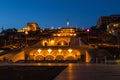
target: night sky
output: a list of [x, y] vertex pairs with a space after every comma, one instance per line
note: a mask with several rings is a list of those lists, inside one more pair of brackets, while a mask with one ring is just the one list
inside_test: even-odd
[[97, 24], [96, 23], [97, 19], [101, 16], [108, 16], [112, 14], [120, 14], [120, 0], [0, 0], [0, 28], [4, 27], [5, 29], [10, 28], [15, 28], [20, 29], [26, 27], [27, 23], [30, 22], [34, 22], [38, 23], [40, 28], [45, 28], [56, 27], [54, 28], [61, 27], [66, 27], [66, 23], [67, 19], [69, 19], [71, 28], [72, 27], [75, 27], [76, 23], [80, 28], [86, 27], [90, 27]]

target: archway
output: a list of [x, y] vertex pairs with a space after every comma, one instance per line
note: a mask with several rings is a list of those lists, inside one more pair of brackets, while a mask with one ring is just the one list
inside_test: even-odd
[[47, 55], [45, 58], [45, 60], [54, 60], [54, 56], [51, 55]]
[[41, 55], [37, 55], [36, 58], [36, 60], [44, 60], [44, 57]]
[[55, 60], [64, 60], [64, 56], [62, 55], [57, 55]]
[[58, 54], [58, 50], [53, 50], [51, 54], [51, 55], [56, 56]]
[[44, 57], [45, 57], [49, 54], [47, 50], [42, 50], [42, 52], [40, 54]]
[[64, 56], [68, 55], [68, 51], [66, 50], [64, 50], [60, 53], [63, 54]]

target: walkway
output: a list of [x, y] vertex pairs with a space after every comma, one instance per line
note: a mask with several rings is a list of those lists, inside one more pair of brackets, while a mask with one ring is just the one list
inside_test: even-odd
[[68, 64], [68, 67], [55, 78], [54, 80], [120, 80], [120, 65], [114, 64], [116, 65], [110, 64], [79, 64], [75, 63], [77, 64]]

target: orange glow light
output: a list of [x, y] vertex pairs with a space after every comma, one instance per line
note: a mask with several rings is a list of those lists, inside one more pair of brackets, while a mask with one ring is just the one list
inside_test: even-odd
[[59, 49], [58, 52], [61, 53], [62, 49]]
[[71, 53], [72, 51], [72, 49], [68, 49], [68, 52]]
[[40, 53], [40, 52], [43, 50], [39, 49], [38, 50], [39, 55]]
[[48, 49], [48, 51], [50, 54], [52, 50], [50, 49]]

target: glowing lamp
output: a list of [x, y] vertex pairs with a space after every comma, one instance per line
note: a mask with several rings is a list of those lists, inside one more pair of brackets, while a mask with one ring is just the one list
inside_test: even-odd
[[71, 53], [72, 51], [72, 49], [69, 49], [68, 52]]
[[50, 54], [52, 50], [50, 49], [48, 49], [48, 51]]
[[62, 49], [59, 49], [58, 52], [61, 53]]
[[25, 35], [28, 35], [28, 31], [25, 31]]
[[42, 50], [40, 49], [38, 49], [39, 54]]
[[89, 33], [90, 31], [89, 27], [86, 31]]

